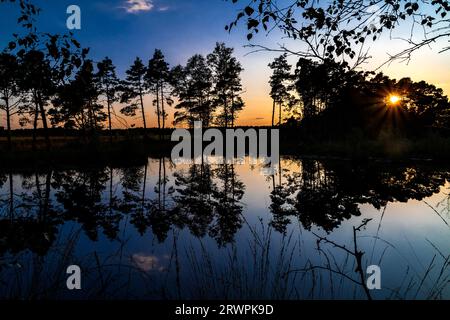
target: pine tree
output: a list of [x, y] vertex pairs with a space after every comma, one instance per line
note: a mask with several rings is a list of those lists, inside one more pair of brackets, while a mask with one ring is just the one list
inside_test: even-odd
[[107, 57], [97, 64], [98, 72], [97, 71], [96, 76], [99, 86], [99, 93], [106, 98], [107, 105], [108, 121], [108, 125], [110, 136], [110, 142], [112, 143], [112, 114], [113, 103], [117, 101], [118, 97], [117, 96], [119, 88], [119, 80], [116, 75], [115, 68], [113, 64], [112, 60]]
[[147, 84], [151, 91], [155, 97], [155, 102], [157, 109], [158, 125], [158, 129], [165, 128], [165, 123], [167, 116], [165, 109], [165, 104], [172, 105], [172, 100], [167, 95], [166, 91], [169, 81], [170, 74], [169, 69], [169, 64], [164, 60], [165, 58], [161, 50], [156, 49], [152, 58], [149, 62], [146, 78]]
[[6, 115], [8, 149], [11, 149], [12, 145], [11, 138], [11, 117], [19, 111], [19, 107], [22, 100], [19, 95], [20, 92], [18, 84], [19, 76], [19, 65], [16, 57], [7, 53], [2, 53], [0, 56], [0, 109], [5, 111]]
[[242, 110], [243, 106], [243, 102], [239, 95], [242, 90], [242, 87], [240, 75], [243, 70], [242, 66], [233, 55], [234, 49], [226, 47], [224, 43], [217, 43], [213, 52], [207, 56], [209, 66], [212, 70], [214, 85], [213, 96], [214, 94], [214, 104], [221, 109], [220, 113], [217, 118], [217, 124], [221, 126], [228, 127], [230, 123], [234, 127], [234, 122], [238, 111]]
[[283, 54], [275, 59], [269, 66], [273, 71], [273, 73], [269, 81], [271, 88], [270, 96], [271, 96], [273, 100], [272, 119], [272, 128], [275, 124], [275, 112], [277, 104], [279, 108], [279, 125], [281, 125], [282, 119], [282, 107], [284, 102], [289, 100], [290, 96], [289, 90], [290, 86], [288, 82], [290, 81], [292, 77], [290, 72], [291, 70], [291, 65], [288, 64], [287, 59], [287, 54]]
[[133, 64], [126, 72], [126, 80], [122, 84], [122, 90], [121, 103], [125, 103], [129, 104], [120, 111], [124, 114], [129, 116], [133, 116], [136, 114], [136, 110], [140, 107], [142, 115], [144, 129], [147, 129], [146, 119], [144, 105], [144, 95], [146, 94], [147, 86], [145, 82], [145, 77], [147, 73], [147, 69], [140, 58], [136, 58]]
[[190, 58], [187, 63], [186, 67], [178, 66], [172, 70], [172, 81], [174, 88], [174, 94], [177, 95], [179, 102], [174, 108], [180, 111], [175, 112], [174, 119], [174, 123], [186, 123], [192, 127], [194, 121], [202, 121], [205, 127], [210, 126], [215, 107], [212, 100], [213, 80], [212, 74], [205, 57], [197, 54]]

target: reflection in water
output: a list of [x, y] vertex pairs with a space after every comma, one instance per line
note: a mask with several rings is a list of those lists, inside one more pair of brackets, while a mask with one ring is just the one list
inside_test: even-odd
[[364, 166], [355, 166], [340, 162], [329, 164], [313, 160], [303, 160], [298, 171], [287, 170], [282, 174], [285, 181], [276, 186], [271, 195], [272, 203], [270, 208], [274, 215], [273, 226], [279, 231], [284, 231], [289, 221], [288, 216], [296, 216], [305, 228], [309, 229], [314, 225], [319, 226], [329, 232], [340, 225], [343, 220], [362, 215], [359, 205], [367, 203], [378, 209], [385, 207], [388, 203], [396, 201], [405, 202], [412, 199], [421, 200], [439, 192], [441, 188], [450, 177], [450, 172], [437, 169], [406, 167], [393, 167], [380, 164], [372, 164]]
[[[445, 194], [450, 171], [424, 166], [387, 165], [383, 163], [350, 164], [346, 162], [282, 159], [277, 176], [265, 177], [260, 175], [258, 168], [231, 164], [215, 165], [199, 164], [176, 166], [163, 156], [140, 167], [102, 168], [95, 167], [28, 172], [0, 172], [0, 298], [19, 298], [242, 298], [449, 298], [449, 197]], [[83, 271], [84, 290], [75, 293], [65, 290], [65, 268], [71, 264], [79, 264]], [[384, 290], [369, 293], [365, 285], [365, 266], [379, 264], [383, 271]]]

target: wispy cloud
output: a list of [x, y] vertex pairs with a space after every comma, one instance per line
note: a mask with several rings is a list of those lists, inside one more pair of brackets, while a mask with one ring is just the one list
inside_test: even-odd
[[122, 8], [126, 10], [126, 12], [131, 13], [136, 13], [148, 11], [151, 11], [154, 7], [152, 0], [126, 0]]
[[162, 6], [158, 8], [158, 11], [163, 12], [170, 10], [170, 7], [168, 6]]

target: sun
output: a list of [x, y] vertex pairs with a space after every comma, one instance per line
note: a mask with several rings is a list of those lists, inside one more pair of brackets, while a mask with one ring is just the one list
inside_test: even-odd
[[401, 96], [400, 98], [398, 95], [391, 95], [388, 97], [388, 101], [393, 105], [394, 105], [398, 104], [401, 100]]

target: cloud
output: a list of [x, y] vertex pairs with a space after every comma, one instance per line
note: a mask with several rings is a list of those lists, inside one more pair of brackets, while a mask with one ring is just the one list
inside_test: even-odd
[[159, 7], [158, 10], [158, 11], [163, 12], [170, 10], [170, 7], [168, 6], [161, 6], [163, 7]]
[[135, 265], [144, 272], [157, 271], [163, 272], [166, 269], [161, 265], [160, 260], [158, 257], [152, 255], [138, 254], [133, 254], [131, 258]]
[[154, 7], [152, 0], [127, 0], [122, 8], [123, 8], [129, 13], [137, 13], [145, 11], [151, 11]]

